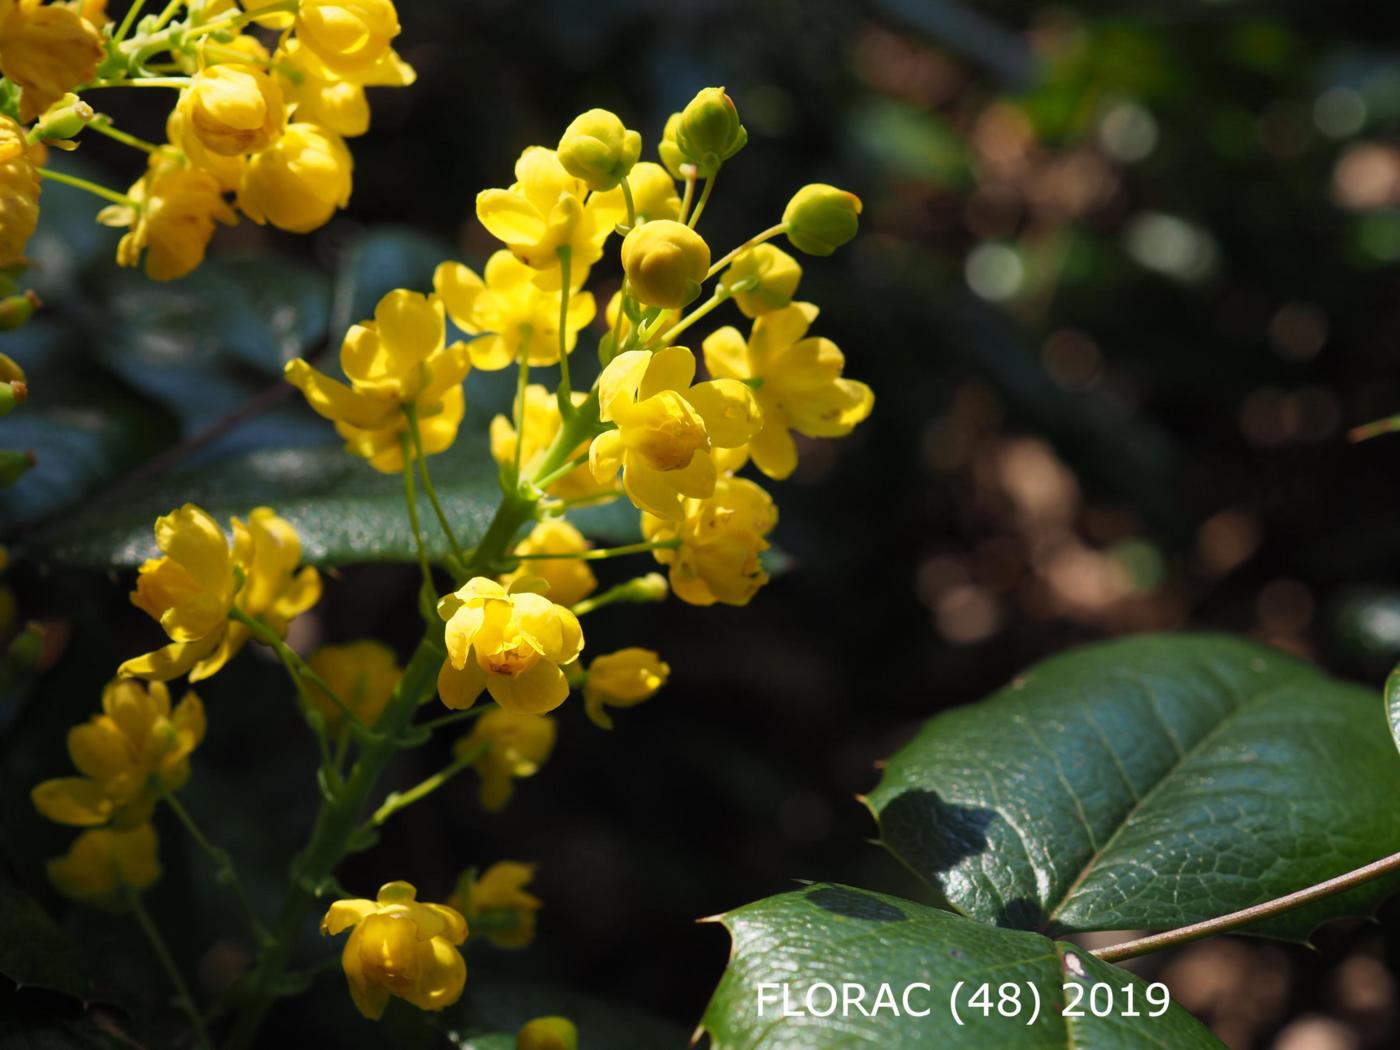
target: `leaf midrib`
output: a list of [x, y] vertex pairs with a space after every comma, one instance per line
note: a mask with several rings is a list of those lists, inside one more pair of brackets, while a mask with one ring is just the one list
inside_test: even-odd
[[[1210, 660], [1205, 660], [1200, 665], [1220, 683], [1226, 694], [1236, 700], [1236, 705], [1194, 743], [1180, 751], [1179, 756], [1154, 784], [1136, 800], [1101, 847], [1095, 851], [1057, 902], [1047, 913], [1041, 928], [1045, 930], [1051, 928], [1061, 912], [1072, 900], [1089, 875], [1102, 860], [1125, 830], [1146, 807], [1162, 788], [1168, 784], [1184, 766], [1200, 753], [1239, 716], [1257, 705], [1286, 683], [1273, 682], [1252, 696], [1241, 697], [1238, 691]], [[1138, 686], [1151, 692], [1146, 683], [1139, 681]], [[1163, 718], [1164, 730], [1169, 728]]]

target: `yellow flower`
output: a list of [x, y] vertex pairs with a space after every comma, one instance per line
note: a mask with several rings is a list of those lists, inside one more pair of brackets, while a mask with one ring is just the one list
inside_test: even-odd
[[53, 4], [45, 5], [42, 0], [16, 0], [0, 23], [0, 72], [21, 89], [19, 120], [28, 124], [74, 88], [92, 79], [105, 52], [98, 30], [77, 11], [69, 7]]
[[739, 253], [719, 278], [720, 287], [729, 291], [741, 311], [746, 317], [753, 318], [786, 307], [790, 304], [802, 274], [801, 267], [794, 258], [774, 245], [763, 243]]
[[642, 533], [651, 542], [679, 541], [679, 548], [654, 550], [656, 561], [669, 567], [669, 579], [674, 594], [691, 605], [706, 606], [719, 602], [741, 607], [769, 580], [758, 556], [769, 546], [765, 538], [777, 522], [777, 513], [770, 496], [760, 486], [747, 479], [726, 476], [719, 479], [711, 499], [686, 501], [684, 518], [679, 522], [666, 521], [645, 513], [642, 517]]
[[[508, 588], [517, 581], [531, 577], [543, 579], [549, 586], [547, 593], [551, 601], [563, 606], [572, 606], [597, 589], [597, 580], [587, 561], [574, 557], [532, 558], [522, 562], [520, 568], [502, 577], [500, 582]], [[569, 522], [559, 519], [548, 519], [537, 524], [526, 538], [515, 545], [512, 553], [517, 556], [547, 554], [571, 555], [585, 551], [591, 546], [581, 533]]]
[[209, 151], [222, 156], [237, 156], [264, 150], [280, 137], [286, 124], [286, 107], [281, 88], [266, 72], [251, 65], [231, 63], [209, 66], [195, 74], [189, 87], [182, 92], [178, 104], [183, 120], [181, 126], [185, 139], [192, 138]]
[[0, 115], [0, 267], [7, 267], [23, 261], [26, 244], [36, 229], [39, 216], [40, 177], [31, 156], [24, 129], [9, 117]]
[[474, 871], [463, 873], [448, 904], [463, 914], [476, 933], [500, 948], [512, 949], [526, 947], [534, 937], [537, 911], [542, 907], [542, 900], [523, 889], [534, 877], [535, 866], [512, 861], [501, 861], [492, 865], [478, 879]]
[[[308, 664], [363, 723], [372, 727], [378, 722], [402, 675], [393, 651], [377, 641], [364, 640], [343, 645], [330, 645], [319, 648], [308, 660]], [[307, 695], [333, 734], [338, 729], [344, 717], [340, 707], [318, 686], [312, 683]]]
[[[434, 273], [434, 288], [454, 323], [463, 331], [476, 336], [468, 345], [473, 366], [490, 372], [515, 364], [523, 355], [531, 366], [546, 366], [559, 362], [559, 338], [560, 292], [545, 292], [534, 283], [535, 272], [506, 250], [494, 252], [484, 269], [485, 282], [461, 262], [443, 262]], [[595, 317], [595, 303], [591, 292], [577, 292], [570, 296], [566, 318], [566, 349], [572, 353], [578, 334]]]
[[347, 206], [351, 195], [353, 164], [351, 153], [339, 136], [314, 124], [298, 122], [288, 126], [284, 134], [269, 148], [251, 157], [238, 189], [237, 201], [241, 210], [259, 224], [269, 223], [288, 232], [307, 233], [325, 224], [337, 209]]
[[862, 202], [856, 195], [826, 184], [810, 184], [803, 187], [790, 199], [783, 216], [787, 238], [792, 245], [804, 253], [820, 256], [829, 256], [839, 247], [852, 240], [858, 231], [858, 217], [862, 211]]
[[321, 593], [320, 575], [311, 566], [295, 572], [301, 558], [300, 540], [292, 526], [266, 506], [252, 510], [246, 523], [233, 517], [233, 550], [221, 528], [204, 510], [190, 503], [156, 520], [155, 539], [164, 556], [142, 564], [132, 602], [160, 622], [172, 642], [166, 647], [122, 663], [118, 675], [167, 681], [188, 671], [191, 683], [211, 676], [242, 648], [249, 636], [248, 627], [228, 619], [233, 608], [258, 619], [284, 637], [290, 620], [314, 605]]
[[247, 158], [241, 155], [226, 156], [210, 152], [195, 135], [187, 131], [186, 119], [178, 105], [171, 110], [167, 118], [166, 133], [168, 140], [183, 152], [192, 167], [213, 177], [220, 191], [224, 193], [236, 191], [246, 168]]
[[758, 468], [773, 479], [787, 478], [797, 465], [797, 452], [790, 429], [812, 438], [845, 436], [872, 411], [874, 396], [867, 384], [843, 378], [844, 355], [830, 339], [804, 336], [819, 310], [811, 303], [797, 303], [757, 318], [747, 343], [736, 329], [727, 326], [711, 334], [704, 342], [705, 363], [711, 375], [750, 382], [762, 412], [762, 429], [749, 443], [749, 452]]
[[174, 280], [194, 270], [202, 262], [217, 221], [232, 226], [238, 218], [222, 197], [218, 180], [206, 171], [185, 167], [165, 150], [151, 156], [147, 172], [127, 192], [136, 207], [116, 204], [104, 208], [97, 216], [99, 222], [112, 227], [129, 229], [118, 244], [117, 263], [123, 266], [138, 266], [144, 251], [146, 273], [155, 280]]
[[510, 591], [493, 580], [477, 576], [438, 603], [438, 613], [446, 623], [445, 638], [448, 655], [438, 678], [439, 693], [447, 708], [468, 709], [484, 689], [501, 707], [528, 714], [540, 714], [558, 707], [568, 696], [569, 684], [560, 666], [575, 659], [583, 647], [583, 634], [575, 614], [542, 595], [526, 590]]
[[761, 426], [757, 404], [747, 385], [727, 377], [691, 386], [695, 371], [695, 357], [688, 348], [672, 346], [654, 352], [630, 351], [619, 355], [605, 368], [598, 381], [601, 420], [616, 423], [616, 429], [604, 432], [590, 446], [590, 467], [598, 482], [612, 477], [621, 466], [624, 488], [637, 507], [662, 518], [679, 519], [684, 498], [707, 498], [715, 490], [716, 470], [711, 454], [711, 448], [735, 448], [746, 444]]
[[577, 1028], [572, 1021], [564, 1017], [551, 1015], [534, 1018], [520, 1028], [516, 1038], [515, 1050], [578, 1050], [579, 1040]]
[[157, 777], [169, 790], [178, 790], [189, 779], [189, 756], [202, 740], [206, 729], [202, 703], [191, 691], [172, 712], [168, 688], [161, 682], [147, 684], [127, 679], [111, 682], [103, 689], [102, 713], [68, 731], [68, 754], [81, 776], [48, 780], [35, 787], [30, 795], [37, 809], [51, 821], [76, 826], [111, 825], [126, 829], [149, 820], [160, 793], [152, 781]]
[[583, 285], [590, 267], [602, 256], [602, 245], [618, 220], [626, 217], [594, 195], [585, 205], [586, 185], [568, 173], [553, 150], [536, 146], [525, 149], [515, 165], [516, 182], [509, 189], [487, 189], [478, 194], [476, 204], [477, 218], [491, 235], [504, 243], [514, 255], [537, 272], [535, 280], [543, 289], [560, 289], [562, 273], [558, 251], [562, 246], [570, 248], [570, 285], [576, 287]]
[[561, 137], [557, 153], [560, 162], [569, 174], [584, 181], [591, 191], [604, 192], [617, 188], [621, 179], [625, 178], [639, 159], [642, 145], [640, 134], [625, 127], [620, 119], [610, 111], [596, 108], [582, 113], [570, 123]]
[[584, 701], [585, 711], [590, 720], [603, 729], [613, 729], [613, 722], [604, 707], [632, 707], [652, 697], [666, 682], [671, 670], [655, 651], [634, 647], [628, 647], [613, 653], [597, 657], [590, 665], [584, 687]]
[[472, 764], [481, 778], [480, 800], [483, 807], [491, 811], [503, 810], [512, 795], [514, 779], [533, 776], [547, 760], [554, 746], [557, 730], [553, 719], [547, 716], [521, 713], [503, 708], [489, 710], [478, 718], [470, 734], [461, 737], [454, 745], [454, 756], [460, 759], [472, 753], [477, 755]]
[[[295, 25], [297, 38], [329, 68], [343, 74], [354, 74], [368, 70], [377, 65], [389, 51], [391, 42], [401, 31], [393, 0], [300, 0]], [[267, 5], [259, 2], [252, 4], [254, 8]]]
[[297, 121], [314, 124], [347, 138], [362, 135], [368, 131], [370, 123], [370, 109], [364, 88], [374, 86], [404, 87], [415, 83], [416, 72], [392, 50], [387, 51], [375, 64], [362, 71], [342, 74], [331, 69], [312, 51], [293, 38], [288, 41], [275, 57], [275, 68], [283, 73], [282, 84], [284, 93]]
[[286, 364], [285, 379], [302, 391], [313, 411], [334, 422], [349, 451], [365, 458], [381, 472], [395, 472], [403, 469], [402, 436], [409, 428], [403, 406], [416, 405], [425, 455], [439, 453], [452, 445], [466, 408], [462, 384], [471, 364], [464, 343], [445, 344], [446, 322], [440, 301], [403, 289], [385, 294], [376, 307], [375, 319], [353, 326], [345, 336], [340, 355], [341, 368], [350, 381], [349, 386], [320, 372], [300, 358]]
[[632, 293], [644, 304], [665, 309], [680, 309], [699, 295], [710, 266], [711, 254], [707, 243], [689, 227], [677, 221], [660, 219], [637, 226], [624, 239], [621, 251], [621, 261]]
[[457, 911], [445, 905], [418, 902], [414, 885], [398, 880], [381, 886], [375, 902], [364, 899], [343, 899], [332, 904], [321, 922], [322, 935], [335, 935], [354, 927], [342, 951], [342, 964], [354, 1004], [366, 1018], [379, 1020], [391, 996], [400, 998], [422, 1010], [438, 1011], [458, 1001], [466, 981], [466, 966], [458, 946], [464, 942], [468, 932], [467, 923]]
[[65, 855], [49, 860], [46, 866], [49, 879], [63, 896], [79, 902], [112, 911], [122, 911], [126, 905], [126, 890], [141, 891], [154, 884], [160, 877], [157, 835], [148, 822], [126, 830], [103, 828], [88, 830], [77, 837]]
[[[525, 434], [521, 457], [522, 474], [530, 476], [553, 443], [562, 423], [556, 396], [542, 385], [530, 383], [524, 391], [523, 422]], [[610, 477], [601, 482], [594, 479], [586, 463], [579, 466], [550, 485], [548, 491], [557, 498], [575, 500], [591, 500], [616, 491], [615, 482]], [[501, 465], [513, 465], [515, 461], [517, 435], [511, 418], [498, 414], [490, 424], [491, 455]], [[588, 450], [589, 442], [583, 442], [569, 454], [570, 460]], [[576, 391], [571, 398], [576, 405], [581, 404], [588, 395]]]
[[[628, 183], [633, 199], [637, 222], [642, 223], [655, 220], [675, 220], [679, 218], [681, 201], [674, 180], [662, 166], [651, 162], [640, 162], [633, 167], [628, 176]], [[626, 208], [621, 186], [598, 195], [598, 204], [610, 212], [618, 212], [625, 218]]]

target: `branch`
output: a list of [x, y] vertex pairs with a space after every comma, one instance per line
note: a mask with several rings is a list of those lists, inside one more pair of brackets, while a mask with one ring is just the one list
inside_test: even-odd
[[1219, 917], [1119, 944], [1091, 951], [1092, 955], [1103, 961], [1113, 962], [1188, 943], [1209, 936], [1228, 932], [1268, 917], [1284, 913], [1366, 883], [1386, 874], [1400, 870], [1400, 851], [1349, 872], [1272, 900]]

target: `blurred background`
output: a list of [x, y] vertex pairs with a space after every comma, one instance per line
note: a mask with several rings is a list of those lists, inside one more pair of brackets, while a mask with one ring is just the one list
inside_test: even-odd
[[[656, 647], [673, 666], [671, 685], [604, 735], [567, 706], [556, 756], [499, 817], [482, 813], [466, 776], [389, 827], [380, 847], [349, 862], [341, 881], [362, 890], [409, 872], [424, 894], [441, 900], [462, 868], [503, 858], [537, 861], [544, 908], [537, 943], [523, 954], [481, 949], [472, 966], [583, 990], [649, 1010], [690, 1031], [728, 957], [725, 933], [694, 920], [791, 887], [793, 878], [837, 880], [920, 898], [919, 886], [870, 840], [875, 826], [855, 797], [875, 784], [877, 764], [934, 712], [984, 697], [1029, 663], [1072, 644], [1126, 632], [1191, 627], [1244, 633], [1376, 684], [1400, 656], [1398, 437], [1349, 444], [1346, 431], [1400, 408], [1400, 8], [1321, 4], [1287, 20], [1229, 0], [1126, 13], [1004, 0], [967, 5], [937, 0], [405, 2], [400, 49], [420, 73], [414, 89], [373, 93], [374, 130], [356, 143], [352, 207], [310, 239], [245, 225], [217, 236], [213, 257], [275, 252], [331, 272], [358, 239], [382, 229], [479, 266], [494, 247], [472, 213], [477, 190], [506, 184], [522, 147], [553, 142], [573, 115], [595, 105], [617, 110], [653, 151], [665, 118], [702, 86], [726, 85], [750, 133], [749, 146], [723, 170], [702, 231], [719, 252], [775, 222], [794, 188], [818, 180], [854, 190], [866, 202], [861, 238], [829, 260], [806, 260], [801, 296], [822, 305], [818, 330], [845, 349], [848, 373], [876, 389], [875, 415], [842, 443], [805, 443], [797, 475], [773, 488], [782, 516], [774, 538], [790, 564], [746, 609], [624, 609], [589, 622], [591, 647]], [[1314, 950], [1249, 941], [1210, 942], [1139, 963], [1231, 1046], [1321, 1050], [1396, 1046], [1400, 911], [1392, 904], [1377, 923], [1328, 927]], [[309, 744], [293, 710], [267, 706], [283, 688], [274, 664], [250, 657], [200, 691], [222, 724], [197, 757], [188, 806], [205, 814], [240, 799], [210, 825], [269, 903], [310, 820]], [[69, 570], [12, 576], [23, 615], [52, 621], [68, 651], [23, 709], [7, 704], [6, 800], [53, 774], [64, 728], [93, 709], [98, 684], [119, 657], [150, 647], [151, 626], [124, 601], [128, 580]], [[342, 570], [297, 644], [377, 635], [409, 649], [415, 571], [381, 564]], [[223, 907], [196, 856], [171, 856], [153, 906], [209, 988], [225, 982], [247, 959], [238, 943], [209, 944]], [[352, 1016], [337, 974], [276, 1014], [278, 1036], [366, 1046], [390, 1037]], [[18, 802], [3, 807], [11, 874], [58, 912], [40, 865], [68, 841]], [[85, 226], [68, 241], [94, 244], [104, 260], [74, 277], [55, 243], [46, 279], [74, 289], [121, 287], [129, 319], [161, 307], [105, 263], [116, 237]], [[268, 388], [270, 380], [233, 362], [230, 382], [170, 419], [175, 434], [196, 431]], [[90, 942], [148, 967], [120, 923], [82, 918]], [[272, 413], [298, 442], [326, 442], [330, 428], [285, 400]], [[134, 176], [129, 157], [92, 142], [83, 157], [115, 185]], [[404, 787], [446, 762], [446, 744], [394, 773]], [[472, 413], [501, 402], [501, 391], [471, 376]], [[135, 106], [118, 124], [159, 136], [159, 122]], [[112, 362], [126, 352], [97, 331], [86, 348]], [[594, 289], [605, 302], [618, 277], [600, 269]]]

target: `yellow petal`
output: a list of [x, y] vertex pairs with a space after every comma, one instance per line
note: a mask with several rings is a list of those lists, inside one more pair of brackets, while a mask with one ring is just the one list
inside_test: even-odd
[[31, 792], [31, 798], [37, 810], [48, 819], [57, 823], [75, 826], [96, 826], [108, 823], [114, 808], [113, 801], [106, 795], [98, 783], [82, 777], [54, 778], [37, 785]]
[[696, 368], [695, 356], [688, 348], [681, 346], [667, 346], [653, 353], [647, 369], [638, 389], [637, 400], [644, 400], [667, 389], [685, 393], [694, 379]]
[[739, 447], [748, 442], [762, 424], [761, 411], [752, 391], [746, 384], [734, 379], [718, 379], [698, 384], [685, 392], [684, 396], [704, 420], [707, 435], [713, 445], [723, 448]]
[[353, 390], [344, 384], [320, 372], [301, 359], [294, 359], [286, 364], [284, 371], [287, 381], [302, 391], [310, 407], [323, 417], [335, 421], [343, 421], [362, 428], [378, 427], [398, 412], [398, 405], [392, 401], [371, 397]]
[[541, 658], [528, 669], [515, 676], [487, 674], [486, 687], [497, 703], [508, 710], [530, 714], [543, 714], [560, 706], [567, 698], [569, 691], [568, 679], [557, 666]]
[[475, 659], [468, 659], [462, 669], [453, 668], [451, 661], [444, 661], [439, 673], [437, 682], [439, 695], [444, 705], [452, 710], [464, 710], [471, 707], [486, 686], [486, 676]]

